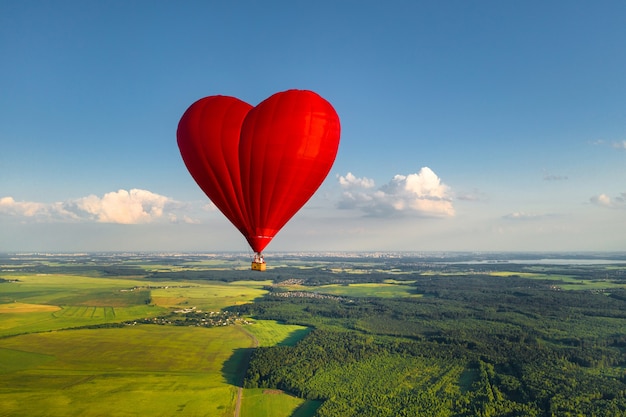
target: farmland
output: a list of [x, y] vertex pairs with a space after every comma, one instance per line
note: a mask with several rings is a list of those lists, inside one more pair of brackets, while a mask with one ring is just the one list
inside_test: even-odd
[[[12, 369], [3, 375], [3, 386], [0, 397], [4, 410], [9, 415], [67, 415], [69, 409], [74, 415], [127, 415], [131, 413], [150, 415], [172, 415], [181, 410], [188, 415], [232, 415], [232, 400], [236, 389], [227, 381], [235, 379], [235, 369], [222, 371], [222, 365], [234, 350], [249, 343], [247, 336], [234, 327], [205, 330], [157, 326], [143, 327], [81, 330], [29, 334], [0, 340], [0, 357], [22, 355], [19, 362], [25, 364], [19, 369]], [[134, 411], [128, 412], [129, 404], [134, 404]]]
[[[233, 416], [238, 383], [243, 372], [240, 352], [253, 346], [253, 336], [241, 326], [220, 326], [211, 328], [192, 326], [138, 326], [125, 324], [148, 318], [171, 315], [173, 311], [188, 309], [192, 311], [219, 311], [224, 307], [250, 302], [264, 293], [263, 286], [270, 282], [254, 281], [230, 283], [206, 281], [149, 281], [145, 271], [169, 271], [175, 268], [157, 265], [126, 266], [128, 258], [120, 258], [121, 263], [115, 266], [90, 262], [80, 267], [55, 258], [53, 263], [46, 259], [34, 265], [26, 261], [3, 267], [0, 301], [0, 391], [1, 414], [15, 416], [59, 415], [182, 415]], [[265, 345], [296, 339], [304, 327], [260, 321], [249, 326]], [[303, 401], [280, 393], [271, 396], [255, 394], [256, 400], [248, 408], [264, 407], [263, 398], [270, 398], [272, 404], [285, 402], [285, 417]]]
[[349, 255], [276, 255], [265, 273], [251, 273], [239, 255], [84, 254], [80, 255], [13, 255], [0, 258], [0, 399], [3, 415], [138, 415], [233, 416], [239, 402], [239, 416], [394, 416], [398, 415], [471, 416], [625, 415], [626, 411], [626, 266], [621, 254], [572, 256], [565, 260], [535, 257], [491, 254], [488, 261], [475, 254], [429, 255], [367, 254], [356, 257]]

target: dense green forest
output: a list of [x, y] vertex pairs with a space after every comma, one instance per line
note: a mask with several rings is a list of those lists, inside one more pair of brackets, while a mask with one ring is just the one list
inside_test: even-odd
[[[253, 354], [245, 381], [245, 387], [266, 387], [282, 389], [308, 399], [325, 400], [317, 413], [320, 417], [345, 416], [624, 416], [626, 412], [626, 291], [622, 288], [567, 291], [560, 289], [558, 281], [474, 273], [470, 275], [447, 275], [411, 276], [405, 283], [417, 297], [397, 298], [321, 298], [277, 296], [280, 286], [262, 300], [234, 308], [242, 314], [310, 326], [317, 329], [294, 347], [259, 348]], [[589, 277], [589, 269], [570, 268], [568, 276]], [[613, 270], [611, 280], [622, 279], [622, 270]]]

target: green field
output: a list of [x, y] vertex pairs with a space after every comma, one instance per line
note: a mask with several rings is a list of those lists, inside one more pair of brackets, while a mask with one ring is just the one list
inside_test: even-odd
[[10, 276], [16, 282], [4, 283], [0, 295], [0, 337], [11, 335], [106, 324], [162, 315], [174, 308], [196, 307], [202, 310], [213, 310], [218, 311], [225, 307], [250, 302], [266, 293], [262, 288], [266, 281], [255, 281], [230, 283], [214, 282], [154, 282], [138, 279], [109, 278], [75, 275], [53, 274], [37, 274], [27, 275], [22, 274]]
[[[524, 272], [502, 271], [495, 271], [488, 275], [499, 277], [518, 277], [534, 279], [538, 280], [555, 281], [555, 285], [564, 290], [598, 290], [616, 288], [626, 288], [626, 284], [606, 279], [591, 278], [591, 276], [582, 278], [578, 276], [563, 274], [536, 272]], [[608, 268], [606, 269], [620, 270], [619, 268]]]
[[193, 306], [205, 310], [219, 310], [226, 307], [250, 302], [254, 299], [263, 295], [267, 292], [261, 288], [271, 282], [266, 281], [257, 281], [228, 283], [204, 281], [187, 284], [176, 283], [160, 284], [159, 288], [155, 288], [151, 290], [152, 302], [158, 306], [171, 307], [186, 307]]
[[3, 415], [50, 416], [80, 415], [89, 416], [120, 415], [154, 415], [169, 416], [183, 411], [183, 415], [232, 416], [236, 388], [234, 384], [241, 371], [235, 365], [225, 366], [235, 350], [250, 346], [250, 339], [240, 326], [207, 329], [155, 326], [151, 325], [111, 329], [61, 331], [23, 335], [0, 340], [0, 363], [12, 365], [1, 367], [0, 401]]
[[[3, 284], [0, 303], [0, 336], [4, 336], [121, 322], [138, 318], [158, 315], [168, 310], [150, 303], [150, 291], [144, 290], [129, 291], [135, 287], [146, 286], [143, 281], [57, 274], [34, 274], [30, 275], [15, 275], [10, 278], [16, 281]], [[27, 306], [30, 308], [15, 308]]]
[[[79, 274], [14, 273], [9, 276], [12, 282], [4, 283], [0, 295], [0, 415], [15, 416], [103, 416], [107, 415], [124, 416], [232, 416], [249, 348], [256, 345], [292, 344], [306, 335], [308, 328], [261, 320], [247, 326], [250, 332], [240, 325], [210, 328], [146, 325], [91, 329], [81, 327], [106, 325], [162, 315], [176, 309], [195, 307], [199, 311], [218, 311], [225, 307], [247, 303], [264, 294], [263, 287], [272, 281], [239, 281], [231, 283], [204, 281], [150, 281], [140, 276], [129, 278]], [[288, 417], [297, 409], [305, 417], [312, 404], [279, 391], [244, 390], [241, 415]], [[145, 271], [170, 270], [167, 266], [144, 265]], [[216, 266], [218, 261], [189, 267]], [[62, 263], [51, 263], [54, 268], [62, 267]]]
[[246, 331], [252, 334], [256, 337], [259, 346], [269, 346], [282, 345], [289, 346], [294, 344], [308, 334], [311, 328], [295, 325], [287, 325], [271, 320], [259, 320], [246, 327]]
[[315, 292], [340, 296], [353, 297], [381, 297], [385, 298], [406, 297], [419, 297], [420, 295], [415, 293], [413, 288], [406, 284], [390, 283], [358, 283], [356, 284], [341, 285], [337, 284], [324, 285], [313, 288]]
[[243, 417], [273, 417], [280, 416], [303, 417], [312, 417], [322, 402], [316, 401], [306, 401], [302, 399], [288, 395], [279, 390], [259, 389], [244, 389], [243, 405], [240, 416]]
[[140, 318], [156, 316], [168, 310], [151, 305], [138, 305], [140, 306], [120, 307], [68, 306], [63, 306], [60, 310], [52, 312], [38, 311], [27, 313], [10, 313], [0, 314], [0, 336], [5, 336], [72, 328], [87, 326], [102, 325], [109, 323], [115, 323]]

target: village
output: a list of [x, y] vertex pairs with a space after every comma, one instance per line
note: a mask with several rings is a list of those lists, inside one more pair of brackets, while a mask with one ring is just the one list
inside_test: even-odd
[[246, 325], [251, 323], [249, 320], [241, 318], [238, 313], [227, 311], [204, 311], [200, 310], [195, 307], [189, 307], [183, 309], [175, 310], [166, 315], [125, 322], [122, 324], [127, 325], [149, 324], [182, 326], [207, 327], [212, 327], [233, 325], [237, 324]]
[[339, 301], [344, 301], [351, 302], [353, 301], [343, 297], [320, 293], [307, 291], [280, 291], [278, 292], [273, 292], [272, 296], [287, 298], [297, 297], [298, 298], [306, 298], [325, 299]]

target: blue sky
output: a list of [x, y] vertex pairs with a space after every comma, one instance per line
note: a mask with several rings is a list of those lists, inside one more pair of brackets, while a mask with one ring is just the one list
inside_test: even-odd
[[234, 96], [254, 105], [276, 92], [293, 88], [314, 90], [332, 103], [342, 120], [342, 137], [335, 165], [319, 191], [268, 246], [267, 251], [569, 251], [626, 249], [626, 2], [618, 1], [241, 1], [47, 1], [11, 0], [0, 3], [0, 251], [248, 251], [246, 241], [214, 208], [187, 173], [177, 148], [175, 135], [178, 121], [188, 106], [201, 97], [218, 94]]

